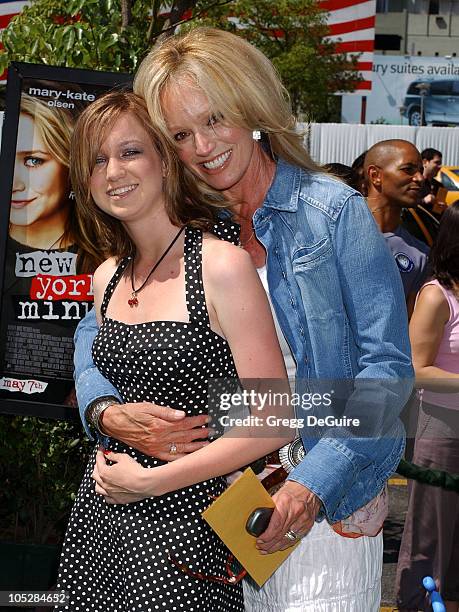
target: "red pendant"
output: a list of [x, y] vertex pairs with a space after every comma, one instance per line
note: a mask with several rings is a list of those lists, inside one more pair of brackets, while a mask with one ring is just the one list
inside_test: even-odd
[[138, 302], [139, 304], [137, 297], [135, 293], [133, 293], [132, 296], [132, 298], [128, 300], [128, 304], [132, 309], [134, 306], [138, 306]]

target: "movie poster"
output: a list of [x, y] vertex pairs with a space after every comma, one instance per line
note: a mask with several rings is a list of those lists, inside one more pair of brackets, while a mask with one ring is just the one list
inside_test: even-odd
[[103, 73], [19, 64], [9, 70], [6, 109], [2, 143], [1, 167], [2, 171], [1, 214], [3, 275], [1, 309], [0, 411], [49, 416], [51, 406], [75, 406], [73, 378], [73, 336], [77, 325], [93, 306], [92, 274], [94, 270], [94, 259], [84, 249], [75, 216], [75, 200], [69, 178], [69, 151], [73, 128], [80, 112], [101, 94], [114, 87], [130, 85], [129, 75]]

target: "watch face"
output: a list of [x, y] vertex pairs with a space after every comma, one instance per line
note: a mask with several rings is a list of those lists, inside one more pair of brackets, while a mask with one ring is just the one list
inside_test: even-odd
[[298, 437], [290, 443], [283, 447], [279, 451], [279, 459], [286, 472], [291, 472], [303, 459], [305, 455], [305, 451], [300, 437]]

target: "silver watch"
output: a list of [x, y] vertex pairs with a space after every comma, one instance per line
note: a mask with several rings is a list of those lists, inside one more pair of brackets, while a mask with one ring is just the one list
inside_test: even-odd
[[112, 396], [105, 396], [95, 400], [91, 402], [86, 410], [86, 417], [87, 419], [94, 429], [102, 435], [107, 435], [100, 429], [100, 419], [103, 412], [110, 406], [114, 404], [118, 404], [122, 403], [116, 397]]

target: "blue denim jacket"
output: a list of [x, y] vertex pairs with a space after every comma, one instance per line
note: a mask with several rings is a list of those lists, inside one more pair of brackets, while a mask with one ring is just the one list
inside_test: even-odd
[[[399, 273], [363, 198], [354, 190], [325, 174], [308, 173], [279, 159], [275, 177], [262, 207], [255, 212], [253, 220], [256, 237], [266, 247], [269, 291], [280, 325], [297, 364], [296, 391], [303, 392], [308, 381], [326, 380], [335, 381], [355, 379], [356, 388], [347, 405], [358, 406], [374, 416], [377, 422], [384, 421], [375, 434], [367, 437], [334, 437], [329, 433], [321, 438], [309, 436], [307, 427], [300, 430], [307, 455], [288, 477], [311, 489], [322, 501], [321, 519], [325, 516], [332, 523], [349, 516], [375, 496], [398, 464], [404, 449], [404, 433], [398, 415], [409, 397], [413, 380], [405, 301]], [[91, 346], [98, 327], [92, 310], [80, 324], [76, 332], [75, 373], [79, 406], [85, 428], [84, 410], [90, 402], [104, 395], [120, 395], [92, 364]], [[359, 382], [365, 386], [369, 379], [376, 381], [377, 394], [359, 388]]]

